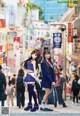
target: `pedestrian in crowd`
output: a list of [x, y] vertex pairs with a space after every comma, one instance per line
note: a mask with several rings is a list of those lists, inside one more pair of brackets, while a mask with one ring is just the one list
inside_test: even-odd
[[21, 69], [18, 71], [18, 75], [16, 81], [16, 87], [17, 101], [17, 105], [20, 109], [22, 105], [23, 108], [25, 104], [25, 89], [24, 76], [24, 71], [25, 70]]
[[13, 85], [14, 85], [15, 88], [15, 86], [16, 74], [13, 74], [13, 76], [11, 80]]
[[64, 77], [64, 75], [62, 73], [63, 69], [61, 68], [59, 68], [60, 78], [60, 84], [62, 93], [63, 95], [63, 88], [65, 87], [66, 81], [66, 77]]
[[62, 95], [63, 87], [63, 83], [65, 82], [62, 81], [62, 77], [60, 77], [60, 72], [58, 68], [56, 66], [55, 70], [56, 78], [56, 82], [55, 87], [57, 94], [57, 99], [59, 103], [59, 105], [62, 104], [64, 106], [62, 107], [67, 107], [63, 99]]
[[42, 89], [41, 85], [36, 82], [35, 84], [37, 95], [38, 103], [41, 104], [45, 91]]
[[43, 76], [42, 79], [42, 87], [44, 88], [45, 92], [42, 102], [42, 104], [40, 110], [45, 111], [53, 111], [53, 109], [50, 109], [47, 103], [48, 101], [48, 97], [51, 91], [51, 87], [55, 85], [55, 76], [53, 68], [53, 64], [51, 60], [50, 50], [49, 52], [49, 50], [45, 50], [43, 54], [43, 58], [44, 58], [41, 64], [42, 76]]
[[16, 78], [16, 74], [12, 74], [14, 75], [10, 78], [12, 82], [13, 87], [14, 85], [14, 89], [13, 96], [15, 97], [16, 90], [15, 85], [16, 87], [15, 82]]
[[13, 97], [14, 87], [11, 80], [9, 80], [6, 90], [7, 96], [7, 105], [10, 106], [10, 101], [11, 103], [12, 107], [14, 105], [13, 101]]
[[67, 79], [66, 84], [66, 96], [70, 97], [70, 100], [72, 96], [71, 91], [71, 85], [69, 81]]
[[72, 81], [72, 89], [71, 89], [73, 93], [73, 103], [75, 103], [75, 98], [76, 100], [77, 105], [78, 103], [78, 98], [80, 87], [80, 85], [78, 83], [79, 78], [77, 74], [74, 74], [75, 79]]
[[0, 96], [1, 106], [4, 106], [4, 101], [6, 100], [6, 96], [5, 92], [6, 88], [6, 78], [4, 74], [3, 74], [1, 70], [2, 70], [2, 66], [0, 64]]
[[[36, 93], [34, 89], [35, 85], [35, 82], [38, 82], [39, 80], [37, 77], [38, 63], [39, 58], [40, 56], [37, 50], [33, 50], [35, 51], [32, 51], [31, 56], [30, 58], [26, 60], [25, 64], [26, 72], [27, 70], [27, 75], [25, 79], [25, 81], [27, 84], [28, 88], [28, 92], [29, 100], [28, 105], [24, 110], [28, 111], [29, 109], [32, 113], [33, 112], [39, 109], [39, 107], [36, 97]], [[34, 106], [32, 106], [32, 96], [34, 100]]]

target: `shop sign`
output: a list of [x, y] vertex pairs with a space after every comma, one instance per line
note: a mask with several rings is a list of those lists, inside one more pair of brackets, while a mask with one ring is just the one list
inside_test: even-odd
[[73, 42], [73, 37], [72, 24], [70, 23], [68, 23], [68, 43]]
[[62, 33], [53, 33], [53, 47], [56, 48], [61, 48], [62, 40]]
[[5, 19], [0, 19], [0, 28], [5, 28], [6, 26], [6, 24]]

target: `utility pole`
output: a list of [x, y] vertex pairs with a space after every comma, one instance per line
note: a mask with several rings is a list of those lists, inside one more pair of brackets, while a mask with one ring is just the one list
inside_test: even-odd
[[[61, 26], [62, 35], [63, 49], [63, 74], [66, 79], [66, 32], [65, 34], [66, 29], [66, 25], [63, 23], [62, 23], [58, 22], [60, 23], [56, 22], [54, 23], [50, 23], [50, 25], [54, 25], [58, 26], [56, 25]], [[64, 100], [66, 100], [66, 82], [64, 85], [64, 91], [63, 89], [64, 96]]]
[[[66, 29], [65, 28], [61, 28], [62, 34], [63, 46], [63, 74], [66, 80], [66, 40], [65, 31]], [[63, 91], [64, 95], [64, 99], [66, 100], [66, 82], [64, 85]]]

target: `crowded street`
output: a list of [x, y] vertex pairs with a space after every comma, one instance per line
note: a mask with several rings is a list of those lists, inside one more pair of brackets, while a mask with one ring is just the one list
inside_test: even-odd
[[80, 0], [0, 0], [0, 116], [28, 116], [46, 116], [50, 115], [57, 116], [80, 116]]

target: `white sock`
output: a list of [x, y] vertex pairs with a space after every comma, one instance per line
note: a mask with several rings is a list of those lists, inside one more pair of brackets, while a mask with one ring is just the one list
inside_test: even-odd
[[45, 107], [45, 104], [43, 102], [41, 106], [44, 110]]
[[46, 108], [50, 109], [49, 108], [49, 106], [46, 102], [45, 107]]

